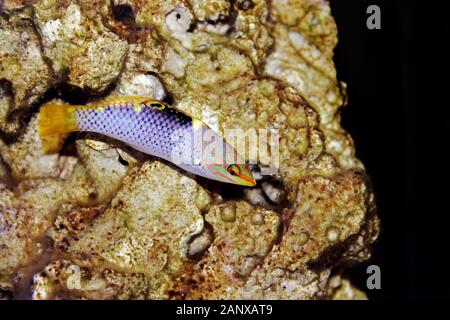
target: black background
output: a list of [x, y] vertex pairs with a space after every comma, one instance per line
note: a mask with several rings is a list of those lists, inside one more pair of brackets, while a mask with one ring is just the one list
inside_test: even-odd
[[[353, 269], [350, 274], [356, 285], [366, 291], [370, 299], [421, 299], [450, 298], [449, 237], [450, 232], [449, 215], [450, 190], [448, 184], [450, 160], [447, 156], [449, 144], [449, 104], [444, 95], [450, 95], [449, 81], [450, 69], [448, 64], [450, 35], [449, 29], [450, 11], [444, 1], [401, 1], [331, 0], [331, 6], [338, 28], [339, 43], [335, 52], [335, 61], [339, 79], [347, 83], [349, 102], [342, 112], [342, 123], [352, 136], [356, 145], [357, 155], [365, 165], [374, 185], [379, 215], [382, 221], [382, 233], [374, 248], [374, 257], [369, 261]], [[381, 269], [381, 290], [365, 290], [366, 269], [369, 264], [378, 264]], [[382, 30], [370, 30], [366, 28], [367, 8], [371, 3], [381, 7]]]

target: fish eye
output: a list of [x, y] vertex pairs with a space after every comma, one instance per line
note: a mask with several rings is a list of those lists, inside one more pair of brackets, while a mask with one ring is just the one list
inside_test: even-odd
[[234, 164], [227, 166], [227, 172], [232, 175], [234, 176], [238, 176], [240, 173], [240, 169], [238, 165]]

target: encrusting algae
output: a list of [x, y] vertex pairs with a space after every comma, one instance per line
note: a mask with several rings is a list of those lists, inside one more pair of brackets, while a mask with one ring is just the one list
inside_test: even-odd
[[[0, 298], [72, 299], [362, 299], [366, 296], [341, 275], [343, 267], [367, 260], [380, 230], [370, 183], [362, 164], [355, 156], [352, 139], [340, 126], [339, 109], [345, 101], [344, 85], [338, 81], [332, 59], [338, 33], [327, 0], [264, 1], [260, 0], [191, 0], [113, 1], [61, 0], [17, 1], [5, 0], [3, 4], [0, 23]], [[63, 131], [58, 125], [58, 112], [82, 110], [84, 125], [99, 125], [101, 117], [115, 112], [116, 125], [158, 110], [151, 108], [152, 102], [189, 119], [190, 128], [208, 128], [227, 144], [238, 167], [220, 166], [221, 173], [232, 179], [244, 172], [247, 179], [233, 180], [239, 184], [224, 183], [161, 157], [161, 153], [147, 152], [133, 141], [142, 131], [136, 127], [120, 134], [121, 125], [109, 127], [110, 131], [95, 130], [73, 122]], [[226, 136], [229, 129], [245, 134], [257, 133], [250, 147], [264, 143], [269, 152], [262, 156], [257, 152], [243, 152]], [[49, 132], [68, 131], [64, 135], [40, 137]], [[45, 122], [42, 113], [56, 122]], [[275, 149], [278, 163], [272, 166]], [[157, 129], [159, 140], [163, 134], [163, 130]]]

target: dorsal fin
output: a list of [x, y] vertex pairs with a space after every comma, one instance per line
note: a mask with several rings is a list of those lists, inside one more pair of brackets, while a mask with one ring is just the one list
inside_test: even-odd
[[204, 122], [188, 113], [175, 107], [168, 104], [162, 101], [151, 97], [139, 96], [121, 96], [119, 97], [111, 97], [97, 102], [89, 107], [93, 107], [102, 108], [113, 105], [119, 106], [120, 105], [132, 104], [136, 107], [146, 107], [161, 111], [165, 109], [170, 109], [180, 113], [189, 117], [194, 121], [197, 127], [201, 123], [202, 125], [207, 126]]

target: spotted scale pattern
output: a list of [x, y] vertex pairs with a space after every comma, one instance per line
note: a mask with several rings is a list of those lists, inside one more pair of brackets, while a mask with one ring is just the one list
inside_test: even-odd
[[100, 133], [126, 143], [136, 149], [145, 153], [160, 157], [173, 162], [173, 156], [177, 155], [181, 157], [190, 157], [192, 153], [192, 145], [193, 133], [192, 118], [174, 109], [167, 106], [160, 108], [156, 108], [149, 106], [130, 103], [125, 105], [122, 104], [117, 106], [112, 105], [94, 108], [82, 108], [76, 111], [77, 123], [80, 131], [87, 131]]

